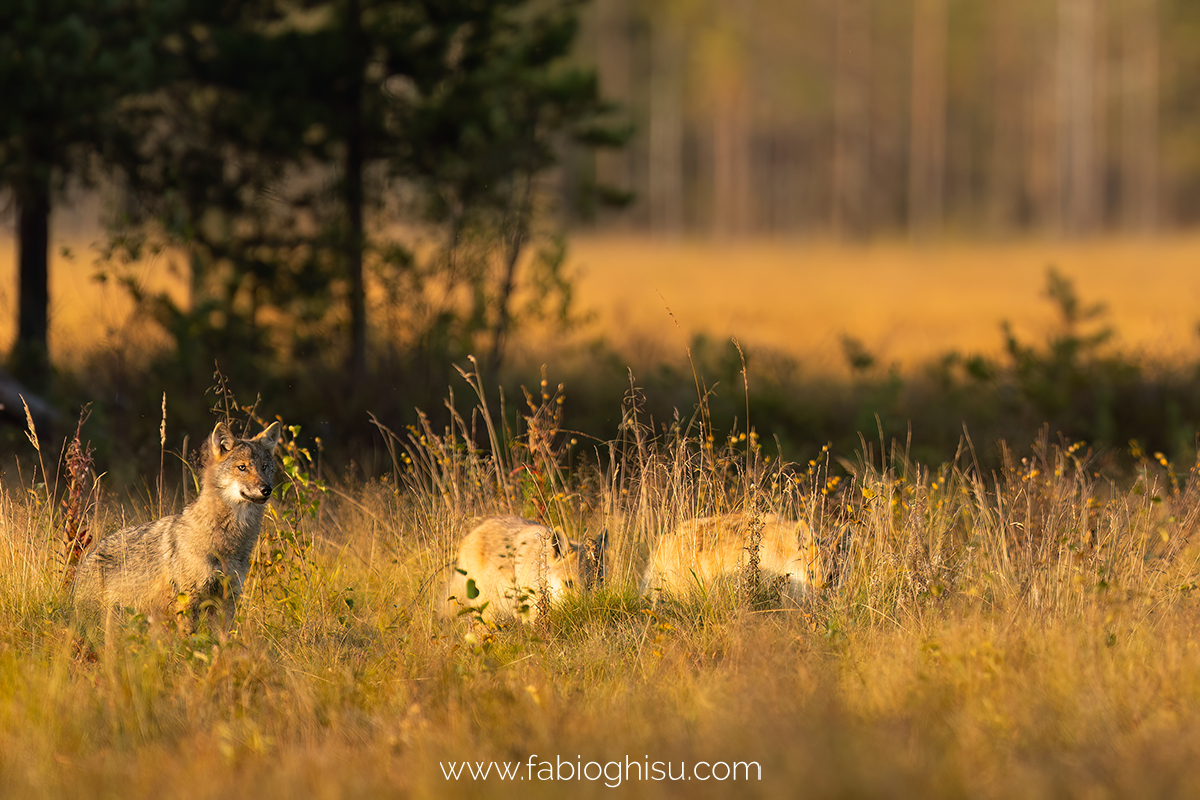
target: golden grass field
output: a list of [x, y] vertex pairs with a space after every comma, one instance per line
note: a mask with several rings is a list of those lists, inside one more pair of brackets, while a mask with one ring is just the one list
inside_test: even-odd
[[[910, 463], [889, 471], [861, 462], [833, 501], [825, 453], [795, 468], [761, 461], [753, 447], [708, 448], [703, 438], [655, 443], [631, 427], [615, 442], [613, 469], [566, 473], [551, 438], [524, 438], [497, 463], [429, 430], [395, 440], [397, 471], [379, 482], [320, 489], [300, 457], [273, 503], [232, 636], [153, 634], [133, 618], [93, 660], [76, 646], [57, 542], [63, 518], [37, 482], [0, 491], [0, 787], [13, 797], [442, 797], [1185, 798], [1200, 792], [1200, 615], [1196, 597], [1200, 570], [1200, 483], [1147, 457], [1129, 482], [1115, 484], [1093, 474], [1081, 451], [1045, 444], [1018, 451], [1010, 468], [986, 478], [949, 466], [933, 473]], [[609, 566], [606, 586], [553, 607], [537, 627], [492, 628], [440, 623], [434, 616], [443, 569], [473, 515], [539, 509], [575, 536], [607, 530]], [[783, 609], [725, 586], [651, 607], [638, 596], [637, 580], [652, 541], [681, 521], [703, 514], [768, 510], [811, 521], [834, 572], [808, 603]], [[108, 497], [87, 518], [100, 531], [149, 515], [151, 502]], [[447, 776], [466, 761], [489, 777]]]
[[[395, 469], [379, 480], [320, 483], [296, 440], [284, 441], [286, 475], [271, 508], [232, 634], [158, 634], [133, 617], [106, 646], [76, 635], [62, 560], [63, 484], [53, 453], [20, 452], [0, 484], [0, 772], [0, 787], [13, 797], [588, 797], [1193, 798], [1200, 788], [1200, 475], [1176, 471], [1162, 456], [1132, 454], [1132, 472], [1110, 475], [1081, 448], [1028, 434], [1001, 469], [980, 475], [969, 458], [935, 468], [869, 452], [840, 472], [827, 452], [797, 453], [798, 465], [766, 459], [751, 439], [712, 443], [704, 426], [661, 438], [631, 423], [614, 432], [601, 470], [555, 433], [555, 403], [548, 397], [537, 423], [515, 441], [491, 442], [496, 461], [468, 445], [462, 428], [391, 437]], [[887, 361], [917, 361], [949, 349], [995, 351], [1002, 318], [1034, 336], [1054, 319], [1041, 295], [1050, 263], [1074, 279], [1082, 299], [1107, 301], [1124, 347], [1166, 357], [1194, 352], [1200, 240], [1181, 237], [1129, 242], [837, 246], [807, 243], [675, 243], [583, 238], [574, 241], [574, 263], [585, 269], [578, 296], [614, 344], [653, 357], [678, 357], [693, 330], [776, 346], [836, 367], [843, 333], [857, 337]], [[435, 619], [445, 567], [472, 518], [497, 512], [536, 515], [576, 536], [608, 534], [608, 575], [603, 589], [570, 597], [535, 626], [475, 627]], [[811, 599], [787, 608], [723, 584], [652, 608], [639, 594], [639, 577], [657, 537], [698, 515], [765, 511], [809, 522], [819, 536], [829, 573]], [[125, 323], [118, 289], [95, 286], [78, 244], [74, 261], [55, 260], [56, 352], [93, 345]], [[99, 492], [79, 512], [98, 535], [157, 514], [146, 489]], [[0, 287], [11, 304], [11, 255], [0, 249]], [[467, 761], [489, 777], [446, 776]]]
[[[625, 235], [574, 235], [570, 241], [568, 268], [578, 276], [577, 306], [596, 315], [581, 335], [604, 338], [642, 362], [678, 357], [694, 333], [780, 349], [819, 369], [843, 370], [842, 336], [853, 336], [884, 363], [908, 367], [950, 351], [993, 354], [1002, 349], [1001, 322], [1007, 319], [1022, 338], [1040, 340], [1055, 321], [1054, 308], [1043, 298], [1047, 269], [1052, 266], [1071, 279], [1084, 303], [1104, 302], [1117, 333], [1116, 347], [1168, 358], [1197, 355], [1200, 309], [1200, 235], [1173, 234], [1151, 239], [1105, 238], [1075, 242], [1051, 240], [981, 241], [918, 245], [903, 241], [856, 245], [800, 240], [760, 241], [659, 240]], [[52, 351], [59, 357], [70, 357], [117, 335], [127, 323], [131, 303], [115, 282], [97, 283], [92, 245], [99, 236], [79, 215], [66, 214], [52, 249]], [[0, 319], [15, 319], [14, 247], [10, 231], [0, 231]], [[139, 282], [183, 295], [183, 281], [170, 270], [170, 258], [163, 256], [133, 266]], [[0, 349], [8, 349], [14, 332], [12, 324], [0, 329]]]
[[855, 245], [802, 242], [659, 242], [638, 238], [575, 236], [571, 241], [572, 262], [582, 269], [578, 298], [598, 311], [599, 326], [619, 342], [623, 336], [648, 348], [681, 346], [692, 332], [705, 331], [718, 338], [738, 337], [743, 343], [769, 345], [800, 356], [815, 366], [840, 367], [842, 335], [854, 336], [885, 363], [908, 365], [952, 351], [992, 354], [1002, 349], [1001, 322], [1008, 319], [1022, 338], [1040, 340], [1055, 321], [1054, 309], [1042, 298], [1050, 265], [1075, 282], [1076, 293], [1086, 303], [1102, 302], [1108, 307], [1120, 347], [1168, 357], [1197, 354], [1200, 305], [1200, 237], [1177, 235], [1155, 239], [1100, 239], [1085, 241], [950, 242], [924, 246], [901, 242]]

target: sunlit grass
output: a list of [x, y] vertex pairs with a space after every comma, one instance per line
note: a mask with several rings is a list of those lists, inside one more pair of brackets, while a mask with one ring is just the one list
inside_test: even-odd
[[[232, 638], [160, 636], [133, 622], [95, 660], [72, 637], [58, 531], [64, 511], [44, 488], [9, 480], [0, 493], [0, 554], [9, 566], [0, 582], [0, 782], [15, 796], [345, 796], [611, 795], [603, 780], [446, 781], [441, 766], [446, 761], [757, 762], [763, 778], [741, 783], [624, 779], [621, 790], [633, 796], [988, 797], [1194, 796], [1200, 739], [1200, 637], [1198, 624], [1200, 481], [1151, 454], [1139, 454], [1130, 474], [1103, 474], [1082, 445], [1033, 436], [994, 474], [977, 474], [967, 448], [957, 463], [922, 466], [896, 450], [845, 455], [849, 471], [839, 482], [831, 453], [797, 454], [798, 465], [766, 458], [751, 436], [712, 443], [705, 415], [658, 434], [642, 426], [634, 408], [598, 463], [559, 430], [557, 397], [548, 387], [528, 399], [521, 430], [484, 433], [491, 455], [467, 443], [474, 418], [466, 411], [445, 431], [421, 425], [386, 435], [395, 469], [380, 481], [318, 484], [293, 445], [289, 487], [274, 501]], [[557, 606], [538, 626], [475, 629], [438, 623], [433, 612], [455, 542], [476, 515], [513, 512], [540, 515], [578, 538], [604, 530], [609, 536], [607, 584]], [[812, 524], [832, 565], [829, 582], [802, 606], [762, 609], [733, 593], [668, 600], [652, 607], [639, 596], [638, 579], [654, 539], [686, 518], [767, 508]], [[101, 531], [118, 525], [118, 506], [143, 515], [144, 501], [108, 497], [95, 524]]]

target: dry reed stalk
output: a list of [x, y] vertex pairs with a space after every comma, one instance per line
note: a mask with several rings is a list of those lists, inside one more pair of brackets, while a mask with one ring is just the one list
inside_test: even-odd
[[91, 472], [93, 464], [93, 449], [89, 441], [86, 445], [81, 442], [82, 427], [89, 415], [89, 410], [86, 406], [81, 412], [76, 431], [67, 448], [64, 463], [66, 473], [67, 489], [62, 501], [63, 514], [64, 566], [63, 583], [68, 586], [73, 583], [76, 568], [81, 557], [93, 541], [93, 535], [87, 521], [92, 507], [89, 501], [92, 487]]

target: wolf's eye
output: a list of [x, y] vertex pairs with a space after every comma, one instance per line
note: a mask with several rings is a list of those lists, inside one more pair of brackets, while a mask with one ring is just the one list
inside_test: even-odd
[[239, 464], [238, 467], [239, 471], [245, 472], [247, 470], [247, 466], [244, 464]]

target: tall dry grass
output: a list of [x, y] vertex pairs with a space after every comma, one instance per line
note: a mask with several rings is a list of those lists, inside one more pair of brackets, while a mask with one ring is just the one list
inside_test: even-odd
[[[445, 780], [441, 766], [450, 761], [680, 762], [757, 762], [762, 780], [674, 782], [624, 778], [618, 791], [631, 796], [1186, 797], [1199, 790], [1200, 648], [1196, 594], [1200, 555], [1195, 541], [1200, 480], [1144, 453], [1133, 475], [1099, 475], [1084, 446], [1040, 437], [1010, 452], [1001, 471], [981, 475], [967, 442], [955, 463], [914, 464], [900, 445], [871, 446], [842, 464], [826, 450], [791, 463], [766, 458], [751, 433], [714, 440], [705, 408], [655, 431], [642, 424], [637, 387], [631, 386], [618, 432], [609, 443], [581, 442], [559, 427], [560, 393], [545, 384], [520, 401], [522, 426], [508, 430], [480, 397], [456, 401], [452, 425], [382, 432], [395, 466], [385, 480], [346, 485], [320, 480], [298, 429], [283, 443], [285, 485], [271, 509], [232, 636], [156, 636], [133, 618], [109, 655], [93, 661], [70, 633], [69, 591], [63, 586], [60, 533], [65, 514], [46, 485], [8, 482], [0, 496], [0, 732], [0, 785], [22, 797], [259, 796], [612, 796], [605, 780]], [[607, 584], [557, 606], [538, 626], [485, 630], [436, 622], [437, 592], [455, 543], [473, 516], [494, 513], [536, 514], [578, 538], [608, 532]], [[831, 567], [829, 582], [803, 608], [761, 608], [736, 594], [695, 597], [648, 607], [636, 584], [652, 540], [684, 518], [767, 509], [811, 522]], [[111, 497], [89, 512], [93, 531], [112, 530], [122, 517], [152, 514], [149, 497], [120, 505]]]

